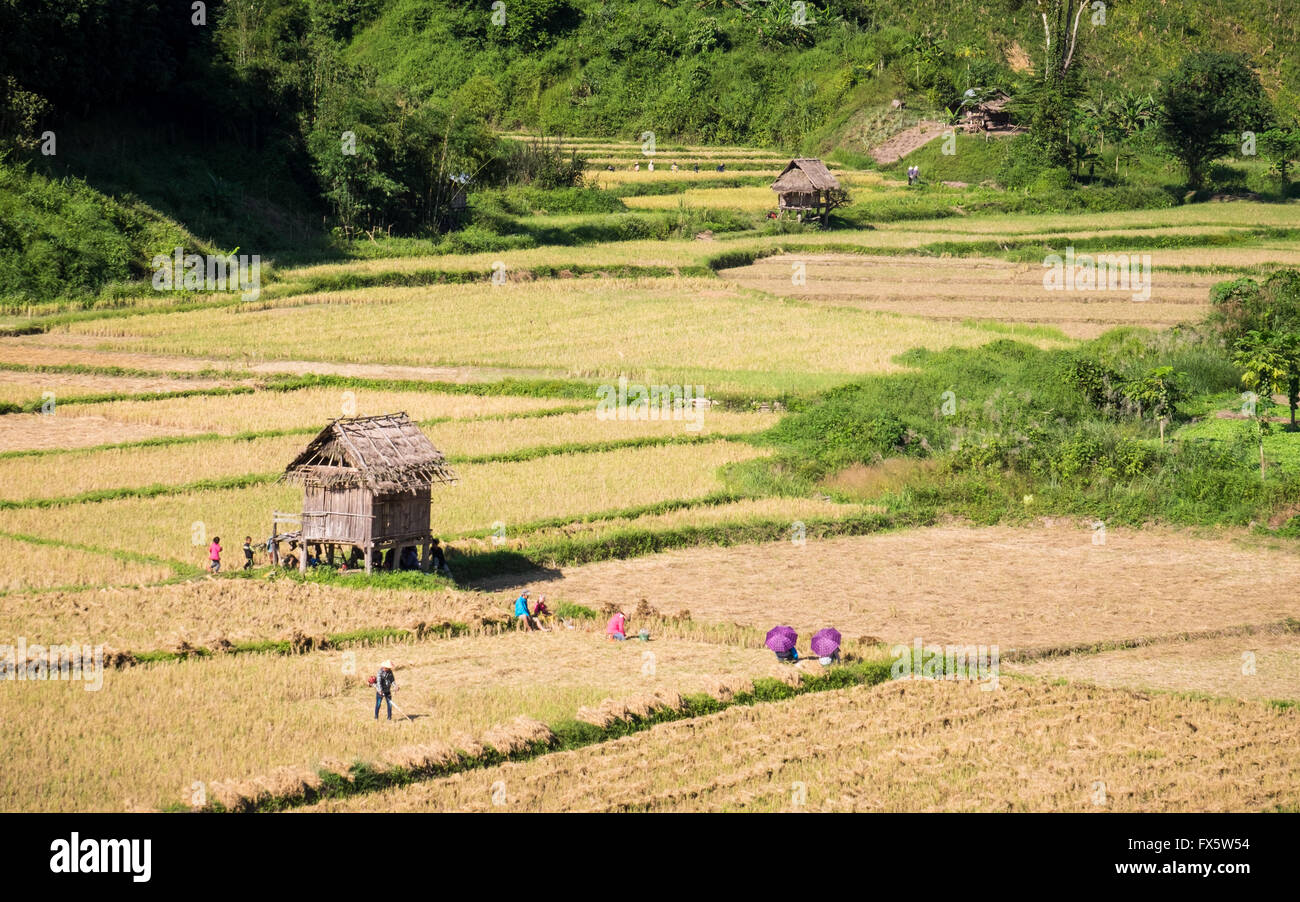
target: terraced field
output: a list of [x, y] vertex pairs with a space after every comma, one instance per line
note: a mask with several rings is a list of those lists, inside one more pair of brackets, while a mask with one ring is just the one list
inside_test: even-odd
[[[963, 213], [828, 231], [718, 233], [698, 239], [606, 241], [475, 253], [381, 257], [275, 268], [255, 303], [219, 295], [125, 297], [113, 308], [55, 312], [55, 305], [4, 321], [35, 333], [0, 337], [0, 490], [0, 640], [108, 646], [102, 692], [63, 682], [4, 683], [0, 808], [31, 810], [209, 807], [441, 810], [1293, 810], [1299, 802], [1292, 766], [1297, 748], [1295, 548], [1286, 538], [1264, 542], [1246, 526], [1204, 534], [1158, 526], [1112, 530], [1100, 546], [1083, 518], [1018, 526], [950, 523], [903, 529], [844, 473], [794, 493], [757, 478], [751, 464], [776, 458], [762, 434], [824, 393], [872, 374], [907, 372], [906, 350], [976, 347], [1009, 336], [1041, 348], [1069, 348], [1114, 326], [1163, 327], [1200, 320], [1216, 281], [1297, 263], [1295, 204], [1220, 203], [1092, 215]], [[435, 489], [430, 525], [447, 543], [457, 582], [424, 575], [273, 571], [261, 549], [274, 510], [295, 510], [301, 491], [276, 479], [307, 441], [333, 418], [406, 410], [459, 474], [459, 485]], [[772, 192], [753, 180], [785, 165], [774, 151], [660, 145], [654, 171], [631, 172], [639, 144], [576, 141], [597, 167], [591, 174], [635, 211], [726, 210], [760, 219]], [[1037, 254], [1079, 240], [1153, 256], [1151, 298], [1044, 292]], [[998, 645], [1005, 659], [1001, 689], [887, 679], [892, 645], [924, 641]], [[697, 386], [709, 402], [676, 419], [597, 417], [600, 389], [619, 381]], [[778, 620], [801, 633], [835, 625], [846, 635], [844, 668], [776, 669], [762, 634]], [[416, 719], [374, 723], [364, 679], [385, 656], [398, 663], [399, 705]], [[564, 614], [553, 632], [509, 632], [513, 598], [525, 587]], [[860, 198], [893, 203], [909, 195], [887, 174], [838, 170]], [[606, 642], [600, 627], [617, 606], [653, 635], [648, 644]], [[226, 547], [222, 574], [203, 573], [212, 536]], [[245, 534], [259, 547], [251, 573], [238, 571]], [[54, 413], [36, 413], [53, 391]]]

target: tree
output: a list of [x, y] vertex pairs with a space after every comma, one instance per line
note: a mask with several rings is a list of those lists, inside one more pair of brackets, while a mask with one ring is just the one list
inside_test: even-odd
[[1258, 142], [1266, 157], [1272, 161], [1272, 171], [1276, 172], [1280, 180], [1282, 197], [1287, 195], [1290, 176], [1294, 166], [1300, 161], [1300, 125], [1293, 123], [1288, 126], [1276, 126], [1259, 135]]
[[1251, 333], [1277, 333], [1300, 332], [1300, 270], [1278, 270], [1262, 283], [1248, 278], [1243, 278], [1215, 285], [1211, 292], [1211, 302], [1214, 309], [1212, 321], [1228, 345], [1232, 346]]
[[1296, 413], [1300, 400], [1300, 333], [1272, 333], [1251, 331], [1236, 343], [1233, 363], [1243, 370], [1242, 384], [1268, 397], [1284, 391], [1287, 395], [1290, 411], [1290, 431], [1296, 431]]
[[1168, 149], [1186, 168], [1189, 186], [1194, 189], [1203, 188], [1207, 166], [1214, 160], [1230, 153], [1241, 140], [1244, 131], [1263, 131], [1270, 121], [1271, 111], [1258, 77], [1245, 55], [1219, 52], [1202, 52], [1188, 55], [1162, 85], [1158, 97], [1161, 134]]
[[1072, 150], [1070, 134], [1074, 116], [1074, 98], [1077, 91], [1072, 73], [1083, 15], [1090, 5], [1086, 0], [1035, 0], [1044, 33], [1044, 53], [1041, 79], [1033, 94], [1033, 111], [1030, 118], [1030, 132], [1043, 152], [1046, 164], [1056, 167], [1069, 167]]

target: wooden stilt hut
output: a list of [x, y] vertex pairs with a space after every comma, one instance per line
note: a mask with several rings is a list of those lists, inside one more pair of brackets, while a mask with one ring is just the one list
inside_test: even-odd
[[336, 546], [357, 547], [363, 551], [366, 571], [372, 572], [378, 552], [391, 548], [390, 567], [405, 546], [419, 546], [421, 568], [427, 571], [430, 563], [430, 515], [431, 489], [434, 483], [455, 484], [457, 476], [422, 431], [403, 413], [336, 419], [323, 429], [287, 467], [280, 480], [301, 483], [305, 492], [299, 533], [278, 535], [276, 529], [289, 515], [275, 514], [273, 539], [297, 538], [300, 544], [299, 567], [305, 571], [307, 544], [326, 546], [332, 564]]
[[798, 158], [790, 162], [771, 187], [778, 195], [780, 213], [793, 212], [802, 220], [805, 216], [820, 218], [824, 224], [828, 222], [829, 214], [835, 203], [834, 193], [841, 189], [839, 182], [820, 159], [810, 158]]

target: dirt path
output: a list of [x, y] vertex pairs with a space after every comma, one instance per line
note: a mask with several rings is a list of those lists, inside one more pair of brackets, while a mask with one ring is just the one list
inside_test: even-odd
[[870, 154], [880, 165], [887, 165], [895, 162], [943, 134], [950, 127], [936, 121], [925, 120], [893, 136], [870, 150]]

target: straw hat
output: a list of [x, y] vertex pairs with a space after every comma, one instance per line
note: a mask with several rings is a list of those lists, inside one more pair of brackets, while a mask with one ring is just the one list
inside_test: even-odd
[[393, 670], [393, 665], [391, 660], [385, 660], [379, 665], [381, 669]]

